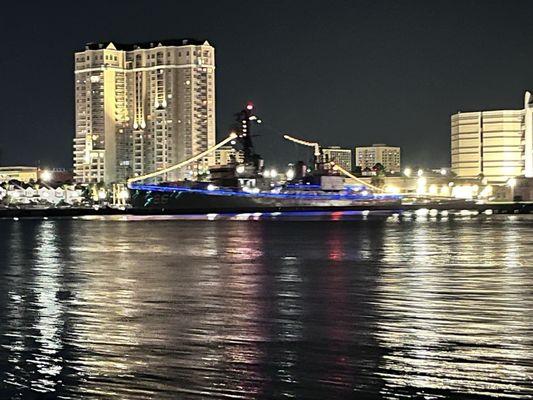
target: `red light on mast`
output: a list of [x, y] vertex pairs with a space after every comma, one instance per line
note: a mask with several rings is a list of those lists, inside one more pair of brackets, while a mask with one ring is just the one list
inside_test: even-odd
[[247, 110], [252, 110], [253, 108], [253, 103], [249, 102], [248, 103], [246, 107]]

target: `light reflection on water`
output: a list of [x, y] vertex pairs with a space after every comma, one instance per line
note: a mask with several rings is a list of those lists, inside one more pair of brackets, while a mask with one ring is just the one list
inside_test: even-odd
[[329, 221], [261, 221], [164, 219], [20, 220], [0, 223], [0, 398], [25, 398], [48, 392], [63, 398], [97, 397], [136, 398], [268, 398], [290, 397], [316, 399], [360, 396], [394, 398], [414, 395], [435, 398], [475, 396], [484, 397], [532, 397], [533, 353], [533, 221], [530, 217], [402, 220], [397, 218]]

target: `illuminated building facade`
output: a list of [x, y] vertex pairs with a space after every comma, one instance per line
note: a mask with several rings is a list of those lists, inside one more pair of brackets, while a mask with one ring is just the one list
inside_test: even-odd
[[452, 171], [459, 177], [467, 178], [480, 177], [486, 178], [488, 182], [501, 183], [507, 182], [511, 178], [520, 176], [533, 177], [533, 114], [531, 94], [527, 92], [525, 98], [525, 107], [521, 110], [505, 110], [458, 113], [451, 116], [451, 163]]
[[11, 167], [0, 167], [0, 183], [6, 181], [13, 180], [17, 180], [26, 183], [32, 181], [37, 181], [39, 173], [39, 169], [37, 167], [23, 166], [13, 166]]
[[223, 146], [218, 149], [214, 151], [214, 165], [228, 165], [234, 162], [238, 163], [242, 163], [244, 160], [244, 155], [242, 151], [236, 149], [232, 146]]
[[401, 168], [401, 151], [399, 147], [388, 146], [384, 144], [373, 144], [372, 146], [366, 147], [357, 147], [355, 158], [356, 166], [360, 166], [363, 171], [366, 168], [372, 169], [376, 163], [382, 164], [387, 172], [394, 173], [400, 172]]
[[330, 147], [322, 148], [323, 155], [325, 156], [328, 161], [332, 161], [339, 165], [343, 168], [348, 171], [352, 171], [352, 152], [350, 149], [346, 149], [336, 146], [332, 146]]
[[[183, 39], [128, 45], [109, 43], [87, 44], [84, 51], [75, 53], [75, 65], [76, 133], [74, 141], [74, 171], [78, 183], [103, 182], [107, 183], [122, 182], [131, 177], [159, 170], [189, 158], [215, 144], [215, 59], [214, 48], [206, 41]], [[162, 179], [175, 179], [177, 176], [167, 176]]]

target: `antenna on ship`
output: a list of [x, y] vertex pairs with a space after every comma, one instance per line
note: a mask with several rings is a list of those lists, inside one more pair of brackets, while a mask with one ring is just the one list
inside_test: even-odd
[[253, 112], [254, 106], [252, 102], [248, 102], [243, 110], [236, 114], [235, 117], [236, 122], [233, 127], [233, 131], [237, 134], [237, 140], [242, 148], [244, 164], [253, 166], [255, 172], [259, 172], [263, 166], [263, 160], [261, 156], [255, 152], [252, 137], [253, 137], [252, 128], [254, 122], [258, 124], [262, 122]]

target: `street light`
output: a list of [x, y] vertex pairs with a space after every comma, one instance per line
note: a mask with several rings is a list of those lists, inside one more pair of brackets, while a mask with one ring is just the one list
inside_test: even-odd
[[286, 175], [287, 180], [291, 180], [293, 179], [295, 175], [295, 171], [292, 168], [287, 170]]
[[408, 167], [404, 169], [404, 174], [406, 177], [410, 177], [412, 173], [412, 172], [411, 168]]
[[52, 173], [48, 170], [43, 170], [41, 174], [41, 180], [43, 180], [45, 182], [50, 182], [52, 179]]
[[129, 197], [129, 191], [127, 189], [123, 189], [119, 194], [121, 199], [123, 200], [127, 200]]

